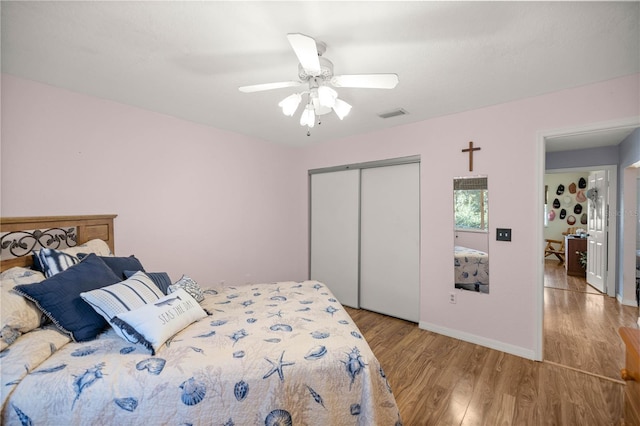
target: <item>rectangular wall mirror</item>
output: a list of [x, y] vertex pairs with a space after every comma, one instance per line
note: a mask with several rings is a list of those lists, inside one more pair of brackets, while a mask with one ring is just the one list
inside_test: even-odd
[[489, 257], [488, 248], [489, 242], [488, 211], [488, 180], [487, 176], [454, 177], [454, 281], [455, 288], [489, 294]]

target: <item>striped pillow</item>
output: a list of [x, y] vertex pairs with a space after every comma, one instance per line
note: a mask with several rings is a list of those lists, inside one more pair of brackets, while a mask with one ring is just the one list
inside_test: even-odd
[[131, 311], [150, 303], [153, 303], [165, 295], [162, 292], [152, 280], [143, 272], [139, 271], [126, 280], [115, 284], [87, 292], [80, 293], [81, 298], [88, 303], [99, 314], [109, 323], [118, 335], [131, 343], [137, 342], [137, 339], [129, 335], [118, 327], [114, 327], [112, 321], [113, 317], [123, 313]]
[[[165, 295], [168, 294], [168, 287], [172, 284], [171, 280], [169, 276], [166, 272], [153, 272], [143, 271], [158, 287]], [[139, 271], [133, 271], [125, 270], [124, 272], [125, 278], [129, 278]]]
[[34, 261], [42, 270], [47, 278], [49, 278], [58, 273], [63, 271], [76, 264], [79, 263], [79, 259], [75, 255], [67, 253], [62, 250], [58, 250], [45, 248], [39, 251], [34, 257], [38, 261]]
[[44, 273], [45, 277], [49, 278], [58, 273], [61, 272], [78, 263], [80, 259], [79, 255], [83, 254], [85, 258], [87, 254], [93, 253], [99, 256], [112, 256], [109, 246], [105, 241], [98, 239], [93, 239], [81, 245], [62, 249], [56, 249], [44, 248], [38, 251], [33, 251], [34, 269]]

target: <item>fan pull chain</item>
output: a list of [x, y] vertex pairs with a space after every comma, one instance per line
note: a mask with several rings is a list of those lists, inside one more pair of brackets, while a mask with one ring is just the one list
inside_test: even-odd
[[[311, 127], [307, 126], [308, 131], [307, 132], [307, 136], [310, 136], [311, 135], [310, 128]], [[317, 124], [319, 125], [323, 124], [322, 123], [319, 115], [318, 118]]]

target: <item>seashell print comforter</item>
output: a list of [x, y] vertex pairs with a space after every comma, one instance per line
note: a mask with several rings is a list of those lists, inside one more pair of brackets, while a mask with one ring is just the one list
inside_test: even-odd
[[2, 354], [2, 425], [72, 425], [89, 424], [156, 425], [164, 424], [225, 425], [401, 425], [398, 409], [385, 373], [352, 320], [325, 285], [316, 281], [305, 281], [227, 287], [221, 290], [206, 290], [202, 305], [211, 315], [176, 334], [153, 357], [142, 345], [132, 345], [119, 337], [110, 329], [93, 341], [75, 344], [54, 329], [40, 329], [23, 335]]
[[461, 285], [479, 285], [488, 287], [489, 283], [489, 257], [487, 253], [477, 250], [460, 246], [454, 246], [454, 253], [455, 281], [456, 286]]

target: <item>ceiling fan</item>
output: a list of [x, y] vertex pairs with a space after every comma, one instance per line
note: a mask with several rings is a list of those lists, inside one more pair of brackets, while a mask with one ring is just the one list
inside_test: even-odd
[[[307, 102], [300, 119], [300, 124], [309, 128], [314, 127], [317, 117], [334, 111], [341, 121], [350, 111], [352, 107], [343, 100], [338, 98], [335, 88], [365, 88], [388, 89], [395, 88], [399, 81], [397, 74], [369, 74], [333, 75], [333, 62], [322, 56], [326, 49], [326, 44], [306, 35], [298, 33], [290, 33], [287, 37], [299, 61], [298, 70], [298, 76], [299, 80], [260, 84], [240, 87], [240, 92], [249, 93], [291, 87], [305, 87], [302, 92], [292, 94], [284, 99], [278, 104], [286, 116], [293, 116], [305, 95], [307, 96]], [[311, 135], [308, 130], [307, 135]]]

